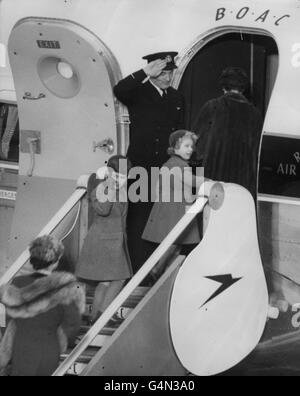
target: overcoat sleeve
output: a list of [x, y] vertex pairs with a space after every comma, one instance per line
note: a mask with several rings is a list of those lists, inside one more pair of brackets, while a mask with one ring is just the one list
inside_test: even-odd
[[204, 155], [204, 151], [207, 146], [207, 142], [209, 138], [209, 133], [212, 126], [213, 119], [214, 113], [214, 107], [213, 101], [208, 101], [201, 109], [199, 115], [197, 119], [192, 128], [192, 129], [198, 136], [198, 140], [196, 146], [196, 155], [197, 161], [203, 160]]
[[131, 104], [137, 100], [137, 92], [143, 82], [147, 77], [146, 72], [145, 74], [144, 70], [139, 70], [141, 71], [136, 72], [122, 80], [114, 87], [114, 93], [118, 100], [122, 102], [122, 103], [126, 105], [130, 105]]
[[97, 215], [105, 217], [109, 216], [111, 212], [113, 206], [113, 202], [108, 201], [108, 200], [105, 202], [100, 202], [97, 198], [96, 194], [97, 190], [98, 187], [92, 191], [90, 198], [91, 204], [93, 208]]
[[185, 117], [185, 100], [183, 94], [181, 97], [181, 107], [179, 121], [177, 127], [178, 131], [180, 129], [184, 129], [186, 128]]
[[63, 306], [63, 320], [61, 324], [61, 326], [64, 332], [68, 339], [69, 344], [72, 345], [75, 343], [75, 339], [79, 332], [81, 324], [81, 316], [78, 308], [75, 303], [71, 303], [70, 305]]

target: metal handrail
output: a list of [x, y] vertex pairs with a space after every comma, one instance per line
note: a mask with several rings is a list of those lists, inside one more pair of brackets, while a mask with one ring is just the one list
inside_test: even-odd
[[17, 164], [5, 162], [0, 161], [0, 168], [3, 169], [18, 171], [19, 171], [19, 165]]
[[53, 374], [53, 376], [64, 376], [68, 370], [76, 361], [97, 336], [116, 311], [120, 308], [132, 293], [140, 284], [174, 243], [182, 233], [199, 213], [202, 212], [209, 199], [205, 196], [200, 196], [195, 203], [186, 213], [145, 263], [141, 269], [136, 274], [122, 290], [119, 294], [103, 313], [98, 320], [83, 338], [81, 341]]
[[[57, 213], [53, 217], [49, 222], [43, 229], [39, 234], [38, 237], [52, 233], [53, 231], [70, 212], [74, 207], [83, 197], [86, 193], [86, 188], [80, 187], [74, 192]], [[30, 257], [29, 249], [27, 248], [17, 259], [3, 276], [0, 280], [0, 286], [9, 283], [14, 277], [23, 267], [28, 261]]]

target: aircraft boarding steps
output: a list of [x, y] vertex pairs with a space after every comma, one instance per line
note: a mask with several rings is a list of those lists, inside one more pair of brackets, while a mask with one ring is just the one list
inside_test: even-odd
[[[89, 345], [64, 374], [86, 376], [111, 376], [120, 375], [124, 376], [141, 375], [177, 375], [182, 376], [186, 374], [173, 349], [169, 330], [168, 315], [172, 286], [178, 270], [185, 258], [181, 256], [175, 259], [166, 272], [152, 287], [137, 287], [124, 303], [119, 311], [125, 311], [124, 320], [119, 326], [113, 327], [105, 325]], [[86, 331], [90, 329], [87, 324], [83, 324], [78, 340], [85, 336]], [[66, 354], [62, 355], [62, 359], [68, 358], [69, 349]]]
[[[63, 376], [67, 374], [86, 376], [148, 376], [185, 376], [188, 372], [198, 375], [212, 375], [225, 371], [246, 357], [257, 345], [264, 329], [268, 314], [268, 295], [259, 252], [254, 202], [249, 192], [239, 186], [208, 182], [202, 188], [196, 201], [137, 273], [128, 282], [115, 299], [91, 328], [84, 324], [74, 349], [62, 356], [63, 361], [52, 376]], [[204, 219], [205, 231], [203, 240], [187, 258], [181, 256], [173, 257], [167, 270], [150, 289], [140, 287], [143, 281], [166, 254], [182, 233], [201, 211]], [[69, 234], [75, 233], [78, 252], [88, 227], [88, 209], [86, 189], [79, 188], [56, 217], [44, 230], [43, 234], [55, 232], [59, 238], [60, 223], [80, 204], [75, 221]], [[23, 268], [29, 258], [27, 249], [0, 282], [7, 283]], [[113, 328], [106, 325], [119, 309], [127, 312], [126, 317], [119, 327]], [[87, 303], [87, 315], [92, 296], [88, 294]]]
[[[104, 345], [117, 330], [118, 326], [110, 326], [106, 325], [81, 356], [77, 360], [67, 372], [68, 375], [80, 375]], [[150, 287], [145, 287], [141, 286], [136, 288], [130, 297], [125, 301], [123, 305], [118, 311], [120, 317], [125, 321], [136, 307], [150, 290]], [[86, 312], [83, 317], [81, 329], [76, 341], [76, 345], [80, 341], [89, 330], [91, 326], [89, 325], [90, 313], [93, 298], [93, 294], [90, 289], [87, 294], [86, 307]], [[71, 351], [71, 348], [60, 356], [62, 361], [67, 358]]]

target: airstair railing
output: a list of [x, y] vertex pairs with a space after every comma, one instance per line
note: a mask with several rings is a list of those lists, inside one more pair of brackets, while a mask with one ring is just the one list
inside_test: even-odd
[[[87, 188], [86, 187], [89, 176], [82, 176], [78, 181], [77, 188], [74, 192], [57, 213], [53, 217], [49, 222], [43, 229], [39, 234], [38, 237], [44, 235], [51, 234], [57, 227], [61, 222], [70, 212], [81, 200], [87, 192]], [[15, 276], [24, 266], [28, 261], [30, 257], [29, 249], [27, 248], [17, 259], [3, 276], [0, 280], [0, 286], [9, 283]]]
[[146, 277], [189, 225], [197, 215], [203, 211], [208, 201], [213, 208], [217, 209], [222, 205], [224, 198], [224, 189], [220, 183], [207, 182], [202, 185], [199, 193], [199, 197], [168, 235], [141, 268], [122, 290], [119, 294], [104, 312], [98, 320], [83, 338], [81, 341], [53, 374], [53, 376], [64, 376], [70, 368], [93, 341], [118, 309], [119, 309], [134, 291]]

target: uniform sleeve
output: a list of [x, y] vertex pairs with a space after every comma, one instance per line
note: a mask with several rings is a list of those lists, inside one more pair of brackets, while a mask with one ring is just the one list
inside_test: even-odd
[[186, 128], [185, 119], [185, 100], [183, 95], [181, 95], [181, 108], [180, 112], [179, 121], [177, 128], [178, 129], [184, 129]]
[[63, 320], [61, 324], [61, 328], [62, 328], [65, 334], [68, 339], [68, 343], [72, 346], [75, 342], [76, 336], [78, 335], [81, 325], [81, 316], [78, 307], [74, 304], [76, 303], [72, 303], [72, 304], [64, 306], [63, 307]]
[[123, 104], [128, 105], [132, 103], [136, 100], [136, 94], [139, 88], [147, 77], [146, 73], [142, 70], [136, 72], [122, 80], [114, 87], [114, 93], [118, 100], [122, 102]]
[[90, 199], [92, 207], [97, 214], [97, 215], [105, 217], [109, 216], [111, 212], [113, 206], [113, 202], [111, 202], [108, 200], [105, 202], [101, 202], [97, 199], [96, 192], [97, 194], [97, 189], [100, 185], [97, 188], [92, 191]]
[[211, 128], [213, 120], [213, 110], [214, 104], [210, 101], [203, 106], [200, 111], [198, 117], [192, 127], [192, 130], [198, 135], [198, 139], [196, 147], [196, 155], [197, 161], [203, 160], [204, 154], [205, 149], [207, 145], [207, 141], [209, 137], [209, 132]]

